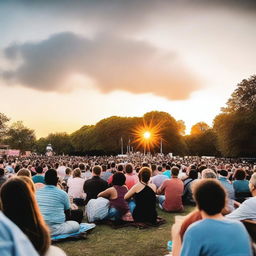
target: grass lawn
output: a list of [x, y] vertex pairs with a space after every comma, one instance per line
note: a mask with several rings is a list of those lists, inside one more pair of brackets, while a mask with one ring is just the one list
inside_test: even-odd
[[156, 255], [161, 256], [167, 254], [167, 241], [171, 239], [171, 227], [174, 221], [174, 215], [185, 215], [192, 211], [193, 207], [186, 207], [184, 214], [167, 213], [158, 209], [158, 215], [166, 219], [167, 223], [158, 227], [153, 227], [146, 229], [140, 229], [133, 227], [127, 227], [116, 229], [106, 225], [98, 225], [88, 236], [85, 240], [63, 242], [56, 244], [66, 252], [68, 256], [82, 256], [86, 255], [105, 256], [147, 256]]

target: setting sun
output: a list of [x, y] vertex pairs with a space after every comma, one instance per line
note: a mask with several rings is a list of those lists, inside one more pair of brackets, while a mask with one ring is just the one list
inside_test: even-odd
[[151, 133], [148, 131], [146, 131], [146, 133], [145, 131], [143, 135], [145, 139], [149, 139], [151, 137]]

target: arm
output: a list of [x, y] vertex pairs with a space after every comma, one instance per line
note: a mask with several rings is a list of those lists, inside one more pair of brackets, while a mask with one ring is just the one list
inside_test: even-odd
[[111, 192], [112, 188], [109, 188], [99, 193], [97, 196], [98, 197], [110, 198], [111, 196]]
[[161, 185], [157, 190], [157, 194], [161, 195], [163, 191], [163, 186]]
[[137, 186], [135, 185], [125, 194], [124, 199], [126, 200], [132, 197], [136, 192], [136, 190]]

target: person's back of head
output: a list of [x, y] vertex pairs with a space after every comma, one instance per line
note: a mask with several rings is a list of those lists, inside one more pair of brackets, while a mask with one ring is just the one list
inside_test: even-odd
[[123, 164], [119, 164], [117, 168], [118, 172], [123, 172], [124, 168]]
[[151, 164], [151, 166], [152, 172], [156, 171], [157, 167], [157, 165], [155, 164]]
[[128, 163], [130, 164], [126, 164], [125, 168], [125, 172], [129, 174], [131, 174], [133, 172], [133, 168], [132, 164]]
[[43, 173], [43, 167], [39, 165], [40, 166], [37, 166], [35, 170], [36, 170], [36, 173], [41, 174]]
[[85, 165], [82, 163], [80, 163], [79, 166], [78, 166], [81, 171], [81, 172], [85, 171]]
[[188, 177], [192, 179], [193, 180], [198, 178], [198, 172], [196, 170], [192, 169], [193, 170], [190, 170]]
[[147, 182], [149, 181], [152, 174], [152, 172], [150, 168], [148, 167], [142, 167], [139, 172], [138, 176], [140, 181], [145, 183], [149, 183]]
[[171, 172], [173, 177], [177, 177], [179, 173], [179, 168], [175, 166], [171, 168]]
[[202, 175], [201, 178], [204, 179], [217, 179], [217, 175], [216, 174], [213, 170], [209, 169], [205, 169], [202, 171]]
[[28, 177], [15, 177], [8, 180], [2, 187], [0, 192], [0, 196], [1, 200], [3, 213], [21, 229], [25, 233], [32, 243], [37, 251], [42, 255], [44, 255], [50, 245], [50, 238], [49, 231], [45, 223], [41, 214], [38, 206], [33, 192], [31, 188], [27, 182], [22, 179]]
[[57, 171], [54, 169], [48, 169], [50, 170], [46, 171], [45, 176], [45, 181], [46, 185], [52, 185], [56, 186], [58, 182], [58, 180]]
[[223, 177], [227, 178], [228, 174], [228, 171], [224, 169], [223, 169], [219, 171], [219, 175]]
[[73, 172], [73, 178], [76, 178], [79, 177], [77, 178], [81, 177], [81, 172], [80, 168], [76, 168]]
[[171, 169], [170, 165], [166, 165], [166, 170], [171, 170]]
[[70, 175], [72, 172], [71, 168], [68, 167], [68, 169], [67, 167], [65, 171], [66, 175]]
[[221, 213], [225, 206], [226, 200], [226, 194], [225, 190], [218, 180], [210, 179], [204, 179], [196, 183], [193, 187], [193, 195], [200, 211], [204, 211], [207, 215], [212, 216]]
[[162, 166], [158, 166], [157, 169], [159, 172], [162, 172], [163, 169]]
[[123, 185], [125, 184], [126, 178], [124, 174], [120, 172], [118, 172], [114, 174], [113, 175], [112, 185], [124, 186]]
[[102, 169], [102, 167], [98, 165], [97, 165], [93, 167], [92, 171], [95, 176], [100, 176]]
[[110, 166], [111, 168], [115, 168], [116, 164], [115, 166], [115, 162], [112, 162]]
[[30, 178], [31, 178], [31, 172], [27, 169], [23, 168], [21, 169], [17, 172], [17, 176], [26, 176]]
[[0, 168], [0, 177], [3, 177], [5, 174], [5, 170], [2, 168]]
[[244, 180], [246, 176], [246, 172], [242, 169], [238, 169], [235, 171], [234, 178], [237, 180]]

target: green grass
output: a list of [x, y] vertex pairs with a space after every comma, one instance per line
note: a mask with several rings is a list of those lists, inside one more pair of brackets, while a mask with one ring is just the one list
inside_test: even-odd
[[92, 232], [88, 234], [87, 239], [83, 240], [63, 242], [56, 245], [63, 249], [69, 256], [83, 256], [87, 255], [104, 256], [139, 256], [164, 255], [168, 253], [167, 248], [167, 241], [171, 239], [171, 227], [174, 221], [174, 215], [187, 215], [194, 207], [186, 207], [185, 212], [181, 214], [169, 213], [164, 212], [158, 209], [158, 215], [166, 219], [167, 223], [158, 227], [153, 227], [146, 229], [140, 229], [133, 227], [127, 227], [116, 229], [106, 225], [98, 225]]

